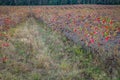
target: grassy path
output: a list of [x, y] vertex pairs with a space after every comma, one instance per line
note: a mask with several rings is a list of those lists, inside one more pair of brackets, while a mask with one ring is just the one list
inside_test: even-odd
[[53, 32], [49, 29], [44, 27], [47, 26], [41, 22], [39, 23], [32, 18], [30, 18], [24, 23], [20, 25], [16, 28], [14, 30], [15, 33], [14, 34], [9, 41], [10, 45], [8, 48], [1, 49], [1, 52], [4, 53], [3, 56], [7, 56], [8, 58], [7, 62], [5, 63], [0, 63], [0, 80], [104, 80], [109, 80], [104, 71], [99, 68], [100, 67], [95, 66], [95, 62], [93, 60], [91, 54], [90, 56], [88, 52], [86, 52], [82, 49], [76, 45], [67, 40], [64, 36], [62, 36], [55, 32]]

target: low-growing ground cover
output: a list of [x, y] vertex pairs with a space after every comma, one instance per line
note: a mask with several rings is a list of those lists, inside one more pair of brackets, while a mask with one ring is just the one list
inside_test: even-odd
[[55, 79], [56, 80], [65, 80], [82, 79], [80, 80], [92, 79], [96, 80], [103, 79], [109, 80], [110, 79], [104, 71], [97, 65], [95, 65], [96, 62], [92, 55], [91, 56], [90, 52], [86, 52], [82, 47], [71, 42], [64, 36], [62, 36], [58, 33], [57, 32], [53, 32], [51, 29], [47, 28], [46, 24], [42, 23], [36, 23], [36, 21], [35, 20], [31, 18], [26, 21], [27, 22], [20, 25], [16, 27], [18, 28], [14, 28], [14, 36], [9, 39], [9, 46], [5, 46], [4, 48], [1, 48], [1, 56], [4, 57], [0, 59], [2, 59], [0, 62], [0, 71], [1, 69], [0, 75], [0, 79], [5, 80], [49, 80], [47, 79], [51, 80]]
[[81, 5], [76, 6], [44, 6], [38, 7], [40, 6], [22, 7], [1, 7], [0, 10], [0, 53], [0, 79], [5, 80], [19, 80], [17, 79], [24, 80], [49, 80], [47, 79], [54, 80], [92, 80], [107, 80], [114, 79], [119, 80], [120, 68], [120, 62], [119, 58], [120, 54], [120, 19], [119, 14], [120, 10], [119, 6], [111, 6], [85, 5], [87, 6]]
[[120, 61], [119, 63], [120, 49], [120, 29], [119, 31], [120, 25], [120, 18], [119, 16], [120, 6], [104, 6], [92, 5], [94, 6], [89, 5], [87, 6], [81, 5], [79, 6], [54, 6], [50, 7], [44, 6], [42, 8], [38, 6], [39, 7], [33, 7], [33, 9], [35, 16], [38, 20], [43, 21], [54, 31], [62, 32], [62, 33], [75, 43], [79, 44], [80, 45], [88, 50], [91, 49], [91, 50], [98, 59], [99, 57], [100, 62], [106, 66], [105, 68], [109, 70], [108, 71], [110, 70], [110, 74], [119, 74], [120, 68], [119, 70], [120, 65], [119, 67]]

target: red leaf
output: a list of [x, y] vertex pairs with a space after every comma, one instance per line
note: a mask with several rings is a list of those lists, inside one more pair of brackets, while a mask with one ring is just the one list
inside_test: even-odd
[[112, 20], [111, 22], [110, 20], [110, 24], [113, 24]]
[[105, 24], [106, 22], [106, 20], [103, 20], [102, 23]]
[[97, 18], [97, 21], [100, 21], [100, 18]]
[[2, 58], [2, 62], [5, 63], [7, 62], [8, 58], [6, 56]]
[[108, 35], [105, 39], [106, 43], [110, 38]]
[[77, 32], [77, 31], [76, 27], [73, 31], [76, 32]]
[[8, 47], [10, 45], [7, 43], [3, 43], [2, 46], [4, 47]]
[[90, 43], [94, 43], [94, 39], [92, 37], [90, 40]]

